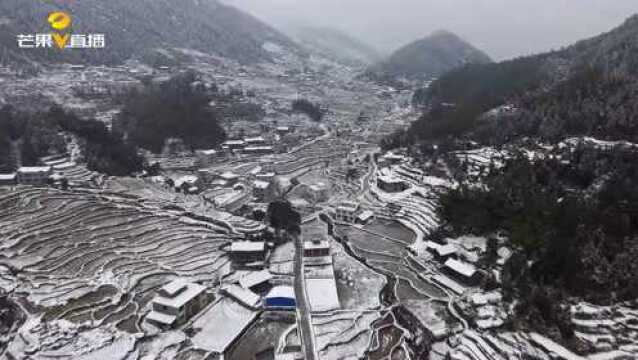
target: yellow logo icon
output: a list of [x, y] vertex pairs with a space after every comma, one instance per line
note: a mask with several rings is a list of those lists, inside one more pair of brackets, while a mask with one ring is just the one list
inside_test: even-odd
[[59, 31], [64, 30], [71, 25], [71, 16], [66, 13], [58, 11], [50, 13], [48, 18], [48, 22], [49, 22], [52, 28]]
[[[49, 23], [54, 30], [62, 31], [68, 28], [71, 24], [71, 16], [66, 13], [60, 11], [56, 11], [49, 14], [48, 19], [47, 19]], [[63, 34], [55, 32], [51, 35], [53, 39], [56, 46], [60, 49], [64, 49], [70, 37], [70, 34]]]

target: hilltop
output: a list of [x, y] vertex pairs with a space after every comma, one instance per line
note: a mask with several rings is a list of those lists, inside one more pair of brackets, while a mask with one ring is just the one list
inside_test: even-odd
[[489, 56], [456, 35], [448, 31], [440, 30], [422, 39], [415, 41], [400, 48], [383, 61], [369, 68], [370, 73], [382, 76], [403, 77], [421, 79], [428, 79], [439, 76], [451, 70], [467, 64], [482, 64], [491, 62]]

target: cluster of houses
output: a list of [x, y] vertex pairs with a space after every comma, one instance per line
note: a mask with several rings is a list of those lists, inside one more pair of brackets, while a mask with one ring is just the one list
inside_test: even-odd
[[459, 295], [465, 292], [467, 286], [476, 286], [481, 281], [482, 277], [481, 273], [474, 265], [461, 260], [456, 246], [452, 244], [441, 244], [431, 241], [427, 241], [426, 247], [433, 257], [442, 264], [441, 268], [443, 275], [437, 275], [433, 277], [433, 280], [450, 289]]
[[373, 211], [369, 210], [363, 210], [358, 202], [350, 201], [344, 201], [335, 207], [335, 220], [339, 222], [353, 224], [361, 224], [365, 225], [374, 220], [375, 215]]

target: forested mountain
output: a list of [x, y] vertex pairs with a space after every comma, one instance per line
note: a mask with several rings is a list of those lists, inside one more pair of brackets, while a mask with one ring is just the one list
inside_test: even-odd
[[[444, 75], [427, 90], [416, 91], [413, 104], [432, 110], [413, 126], [413, 134], [418, 138], [425, 138], [473, 133], [485, 141], [503, 141], [516, 136], [538, 136], [550, 140], [572, 135], [594, 135], [602, 138], [613, 139], [619, 138], [638, 140], [638, 103], [636, 99], [638, 88], [638, 44], [635, 40], [638, 35], [638, 16], [633, 16], [619, 27], [607, 33], [577, 43], [562, 50], [493, 64], [467, 66]], [[482, 116], [486, 111], [508, 104], [508, 111], [494, 111], [488, 116]], [[441, 104], [448, 105], [446, 110], [441, 109]]]
[[371, 46], [339, 30], [333, 28], [319, 27], [298, 27], [288, 31], [299, 44], [326, 57], [351, 65], [369, 65], [377, 62], [381, 60], [382, 56], [378, 51]]
[[[297, 45], [288, 38], [255, 18], [233, 7], [222, 4], [216, 0], [94, 0], [70, 1], [58, 4], [37, 0], [2, 0], [0, 4], [0, 62], [32, 60], [41, 61], [85, 62], [113, 64], [121, 62], [133, 56], [151, 59], [166, 57], [166, 61], [175, 60], [171, 49], [178, 48], [192, 49], [231, 58], [246, 63], [269, 60], [272, 54], [263, 47], [264, 43], [272, 43], [293, 51], [299, 51]], [[55, 10], [67, 11], [73, 16], [72, 32], [77, 34], [98, 33], [106, 34], [106, 49], [93, 49], [57, 51], [53, 49], [18, 49], [16, 39], [17, 34], [47, 33], [51, 31], [47, 19], [48, 14]]]
[[411, 43], [397, 50], [386, 59], [370, 68], [368, 72], [384, 77], [403, 77], [421, 79], [428, 79], [438, 76], [458, 67], [468, 64], [482, 64], [491, 62], [489, 56], [474, 47], [453, 33], [446, 31], [437, 31], [429, 36]]

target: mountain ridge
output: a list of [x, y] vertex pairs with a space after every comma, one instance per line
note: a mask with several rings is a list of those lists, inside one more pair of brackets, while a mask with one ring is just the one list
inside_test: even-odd
[[[132, 57], [143, 58], [153, 58], [177, 48], [187, 48], [236, 60], [243, 63], [250, 63], [272, 60], [272, 55], [263, 45], [267, 43], [274, 43], [295, 52], [301, 52], [298, 46], [286, 36], [251, 15], [216, 0], [138, 0], [134, 1], [118, 0], [101, 1], [91, 0], [54, 5], [35, 0], [7, 0], [0, 3], [0, 10], [4, 20], [0, 22], [0, 48], [2, 52], [0, 59], [2, 63], [25, 61], [113, 64], [122, 62]], [[53, 49], [18, 49], [15, 37], [19, 34], [50, 32], [46, 18], [49, 12], [56, 10], [65, 11], [72, 15], [73, 21], [71, 31], [81, 34], [92, 33], [106, 33], [106, 49], [66, 49], [60, 52]]]

